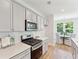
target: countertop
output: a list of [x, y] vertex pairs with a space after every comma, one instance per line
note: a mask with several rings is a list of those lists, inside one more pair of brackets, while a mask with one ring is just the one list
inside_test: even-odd
[[34, 39], [39, 39], [43, 41], [48, 40], [48, 37], [39, 37]]
[[31, 46], [25, 44], [21, 42], [18, 43], [14, 45], [3, 49], [2, 47], [0, 50], [0, 59], [8, 59], [24, 51], [30, 48]]

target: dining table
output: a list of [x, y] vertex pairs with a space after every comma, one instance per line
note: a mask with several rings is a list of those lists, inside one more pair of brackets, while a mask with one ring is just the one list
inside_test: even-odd
[[63, 45], [67, 45], [65, 43], [65, 40], [69, 40], [70, 38], [70, 36], [66, 36], [62, 35], [59, 37], [62, 39], [63, 43]]

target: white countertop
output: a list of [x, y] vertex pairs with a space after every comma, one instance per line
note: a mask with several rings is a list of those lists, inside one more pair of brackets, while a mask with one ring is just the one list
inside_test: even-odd
[[30, 48], [32, 46], [27, 45], [23, 43], [20, 42], [12, 46], [2, 49], [0, 49], [0, 59], [8, 59], [24, 51]]
[[42, 41], [48, 40], [48, 37], [38, 37], [40, 38], [35, 38], [37, 39], [44, 40]]

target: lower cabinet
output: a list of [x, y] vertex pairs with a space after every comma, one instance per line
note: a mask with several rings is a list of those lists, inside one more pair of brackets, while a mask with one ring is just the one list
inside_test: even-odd
[[27, 52], [27, 50], [20, 53], [16, 55], [9, 59], [31, 59], [31, 55], [30, 48]]
[[45, 40], [43, 42], [43, 54], [45, 54], [47, 52], [48, 48], [48, 42], [49, 41]]
[[24, 55], [21, 59], [31, 59], [31, 58], [30, 54], [26, 54], [28, 55]]

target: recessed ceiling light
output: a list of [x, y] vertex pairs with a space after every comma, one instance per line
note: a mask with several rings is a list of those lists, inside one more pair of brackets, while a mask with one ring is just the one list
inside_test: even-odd
[[46, 2], [48, 3], [46, 4], [49, 4], [50, 6], [51, 2], [50, 0]]
[[61, 8], [61, 12], [64, 12], [66, 10], [62, 9]]

